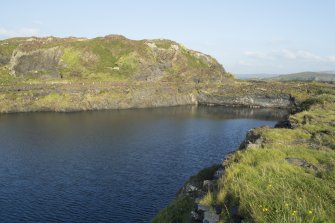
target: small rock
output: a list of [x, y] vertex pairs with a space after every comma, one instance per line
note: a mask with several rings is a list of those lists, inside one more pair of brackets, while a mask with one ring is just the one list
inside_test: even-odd
[[213, 191], [215, 188], [215, 181], [211, 180], [205, 180], [203, 183], [203, 188], [208, 191]]
[[309, 163], [305, 160], [300, 158], [294, 158], [290, 157], [285, 159], [291, 164], [302, 167], [307, 168], [311, 168], [315, 170], [315, 171], [319, 171], [318, 170], [317, 166], [313, 165], [315, 164]]
[[275, 124], [275, 128], [292, 128], [292, 125], [290, 121], [288, 120], [281, 120], [283, 121], [279, 121]]
[[210, 207], [206, 205], [204, 205], [198, 204], [198, 205], [197, 209], [201, 211], [205, 212], [210, 210]]
[[303, 159], [298, 158], [294, 158], [290, 157], [285, 159], [290, 163], [294, 165], [301, 166], [303, 166], [307, 161]]
[[214, 174], [213, 178], [215, 179], [219, 179], [223, 174], [224, 172], [223, 168], [219, 168]]
[[193, 211], [191, 211], [191, 219], [195, 221], [200, 221], [201, 220], [200, 216], [197, 212]]
[[199, 190], [196, 186], [189, 184], [188, 183], [185, 187], [185, 191], [188, 193], [193, 192], [195, 192]]
[[203, 223], [215, 223], [219, 222], [219, 215], [214, 212], [213, 210], [208, 210], [210, 211], [206, 211], [205, 210], [204, 215]]

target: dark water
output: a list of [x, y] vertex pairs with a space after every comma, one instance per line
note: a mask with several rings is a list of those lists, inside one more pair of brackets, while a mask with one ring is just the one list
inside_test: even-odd
[[248, 129], [263, 125], [272, 125], [284, 115], [283, 111], [256, 109], [232, 109], [220, 107], [176, 107], [170, 108], [76, 113], [67, 114], [55, 113], [40, 113], [0, 115], [0, 222], [144, 222], [148, 222], [156, 213], [173, 199], [177, 191], [189, 177], [205, 167], [221, 161], [224, 155], [238, 146], [244, 137]]

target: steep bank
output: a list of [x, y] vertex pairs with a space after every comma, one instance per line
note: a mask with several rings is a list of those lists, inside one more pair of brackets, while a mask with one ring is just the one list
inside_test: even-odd
[[21, 112], [44, 111], [69, 112], [74, 111], [99, 110], [112, 109], [143, 108], [146, 107], [158, 107], [182, 105], [195, 104], [197, 103], [195, 96], [188, 86], [166, 85], [158, 84], [154, 86], [146, 83], [109, 83], [105, 82], [85, 83], [80, 83], [76, 83], [48, 84], [44, 84], [40, 86], [36, 85], [32, 87], [22, 86], [13, 91], [13, 88], [0, 92], [0, 112]]
[[300, 104], [301, 112], [290, 116], [287, 121], [278, 123], [277, 128], [261, 127], [249, 131], [245, 140], [237, 151], [226, 156], [222, 164], [203, 170], [196, 176], [190, 178], [173, 202], [156, 216], [153, 222], [296, 222], [334, 222], [335, 198], [334, 178], [335, 174], [335, 127], [335, 93], [334, 89], [329, 89], [328, 93], [311, 97]]
[[[48, 81], [43, 83], [35, 83], [8, 85], [0, 86], [0, 112], [4, 113], [13, 112], [52, 111], [62, 112], [109, 109], [117, 109], [155, 107], [185, 105], [195, 105], [199, 104], [256, 107], [267, 107], [271, 108], [278, 107], [283, 108], [294, 107], [295, 100], [291, 95], [291, 86], [287, 86], [287, 92], [269, 97], [256, 91], [238, 95], [224, 94], [219, 95], [216, 93], [222, 89], [234, 88], [238, 86], [238, 82], [233, 81], [229, 84], [223, 84], [219, 85], [215, 84], [179, 83], [171, 82], [151, 82], [135, 81], [131, 82], [99, 81], [72, 81], [52, 82]], [[269, 84], [268, 88], [273, 87]]]
[[316, 83], [285, 83], [271, 82], [266, 84], [263, 82], [250, 82], [227, 79], [225, 82], [211, 83], [180, 82], [176, 81], [171, 82], [155, 81], [119, 81], [97, 80], [78, 79], [74, 80], [40, 80], [32, 79], [32, 80], [16, 83], [0, 85], [0, 112], [4, 113], [13, 112], [52, 111], [63, 112], [92, 110], [136, 108], [202, 104], [207, 105], [243, 106], [250, 107], [279, 107], [284, 108], [295, 107], [295, 104], [305, 100], [308, 95], [316, 95], [320, 93], [329, 91], [335, 85]]

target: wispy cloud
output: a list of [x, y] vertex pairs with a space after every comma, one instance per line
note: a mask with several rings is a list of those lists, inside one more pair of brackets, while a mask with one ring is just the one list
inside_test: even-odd
[[243, 54], [246, 56], [253, 58], [262, 59], [271, 60], [273, 59], [273, 55], [267, 54], [262, 52], [254, 51], [245, 51]]
[[27, 27], [23, 27], [18, 29], [8, 29], [0, 27], [0, 38], [17, 37], [21, 37], [34, 36], [38, 35], [38, 30], [34, 28]]
[[253, 66], [253, 64], [244, 60], [239, 60], [238, 63], [239, 65], [246, 66]]
[[303, 50], [283, 49], [279, 49], [281, 50], [273, 50], [268, 52], [252, 51], [246, 51], [242, 54], [250, 58], [260, 59], [273, 60], [295, 60], [304, 61], [325, 62], [335, 62], [335, 56], [322, 56], [309, 51]]
[[335, 62], [335, 56], [330, 56], [328, 57], [329, 61]]

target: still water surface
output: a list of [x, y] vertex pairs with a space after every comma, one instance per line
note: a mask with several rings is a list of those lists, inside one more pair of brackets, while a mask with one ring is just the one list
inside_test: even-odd
[[220, 162], [227, 153], [235, 149], [241, 142], [250, 128], [265, 125], [272, 126], [285, 115], [286, 111], [262, 109], [245, 109], [217, 107], [174, 107], [167, 108], [71, 113], [40, 113], [0, 115], [0, 222], [132, 222], [149, 222], [158, 210], [166, 206], [186, 180], [203, 168]]

